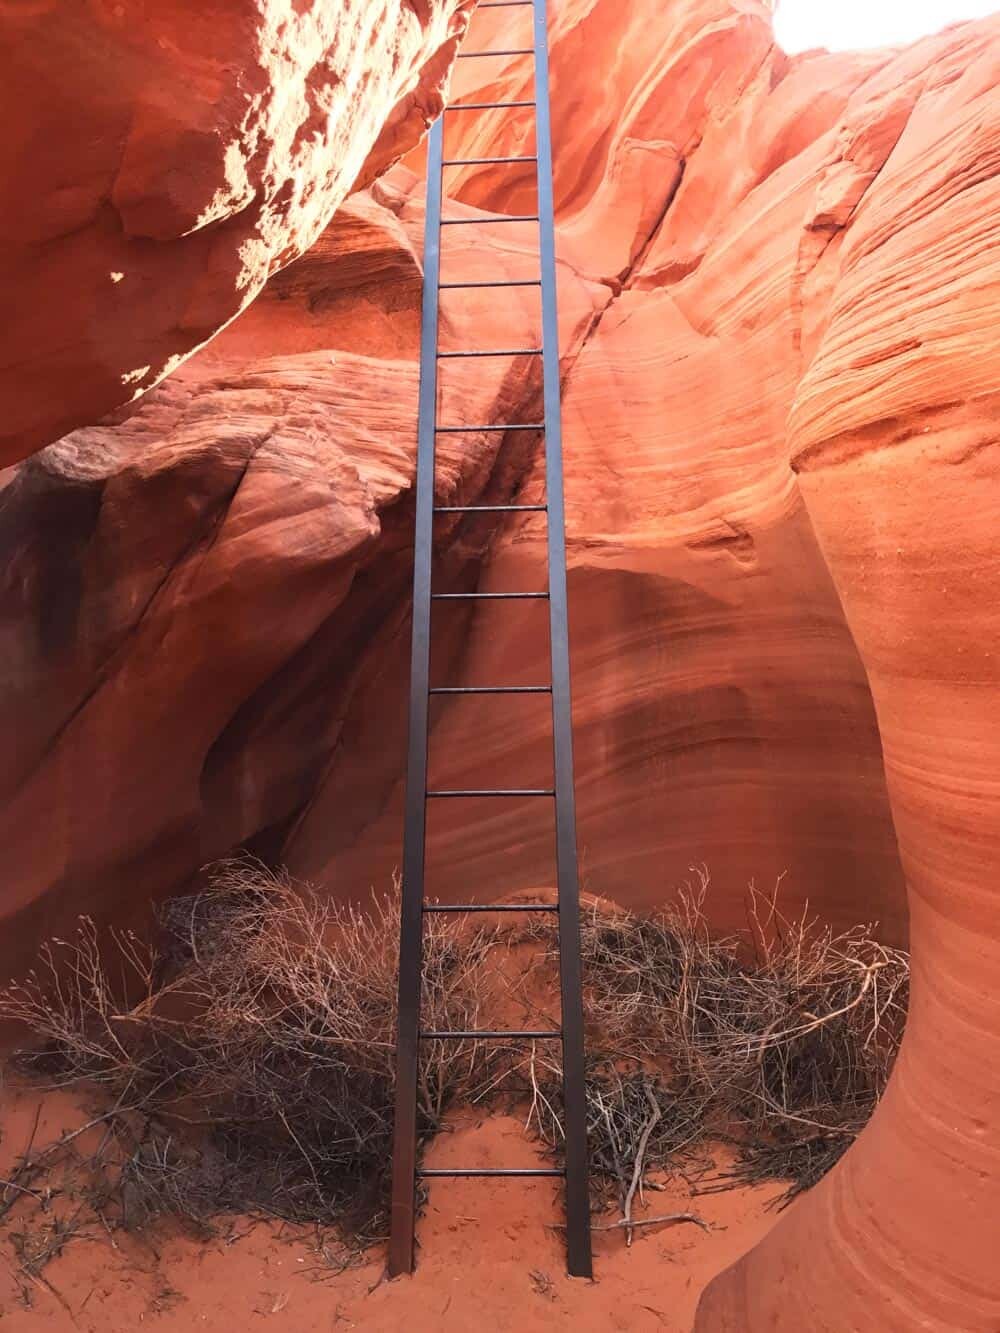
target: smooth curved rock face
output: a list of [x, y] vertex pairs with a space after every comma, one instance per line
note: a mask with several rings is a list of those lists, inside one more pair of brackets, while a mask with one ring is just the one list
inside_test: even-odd
[[[803, 366], [803, 259], [813, 240], [801, 227], [848, 98], [888, 57], [784, 59], [758, 6], [692, 0], [672, 7], [566, 6], [553, 25], [562, 340], [580, 844], [587, 884], [637, 907], [656, 903], [700, 861], [711, 866], [717, 924], [741, 923], [747, 881], [769, 885], [783, 873], [785, 907], [811, 906], [837, 925], [878, 918], [890, 937], [904, 933], [902, 884], [869, 688], [786, 457], [785, 422]], [[243, 315], [116, 423], [77, 432], [23, 467], [0, 495], [4, 658], [14, 664], [0, 702], [16, 739], [0, 770], [10, 883], [5, 934], [10, 952], [81, 910], [140, 914], [212, 858], [247, 843], [350, 897], [387, 882], [400, 858], [423, 188], [405, 169], [347, 203], [310, 253], [277, 275]], [[485, 898], [553, 877], [552, 824], [540, 808], [468, 810], [437, 802], [429, 839], [429, 891], [447, 898]], [[479, 699], [435, 704], [433, 778], [478, 786], [485, 772], [513, 786], [545, 778], [552, 740], [544, 699], [521, 697], [484, 710]], [[437, 682], [532, 683], [548, 679], [545, 606], [506, 605], [475, 614], [449, 606], [436, 623]], [[536, 519], [443, 521], [438, 537], [440, 587], [544, 588], [543, 525]], [[438, 494], [451, 502], [541, 498], [540, 440], [520, 434], [444, 438]], [[536, 419], [537, 363], [447, 364], [443, 406], [452, 422]], [[442, 332], [452, 346], [517, 345], [537, 332], [537, 293], [445, 292]], [[449, 228], [451, 277], [530, 277], [537, 262], [529, 227]], [[600, 56], [597, 149], [576, 128], [590, 80], [580, 61], [580, 31]], [[525, 205], [498, 171], [456, 184], [492, 209]], [[465, 112], [448, 135], [463, 155], [491, 151], [489, 119]], [[499, 14], [483, 10], [469, 44], [495, 42]], [[512, 68], [481, 91], [516, 94], [523, 74]]]
[[[276, 836], [311, 797], [330, 752], [350, 726], [359, 673], [377, 642], [391, 654], [405, 611], [410, 580], [420, 269], [399, 212], [416, 211], [405, 195], [382, 191], [350, 201], [311, 255], [276, 278], [245, 318], [157, 389], [127, 419], [74, 433], [20, 466], [0, 495], [0, 652], [5, 668], [0, 727], [14, 741], [0, 753], [0, 823], [13, 870], [5, 898], [5, 960], [12, 966], [42, 933], [64, 930], [81, 909], [114, 919], [143, 919], [152, 900], [186, 882], [199, 866], [238, 845]], [[444, 489], [511, 486], [527, 465], [515, 446], [487, 433], [441, 444], [438, 472]], [[504, 420], [521, 410], [532, 369], [518, 366], [495, 385], [467, 372], [442, 393], [442, 409], [454, 420]], [[478, 568], [491, 532], [452, 542], [452, 564]], [[593, 312], [589, 285], [577, 279], [565, 315], [582, 329]], [[499, 238], [494, 263], [523, 264], [524, 253]]]
[[[600, 304], [579, 345], [564, 320], [564, 419], [579, 840], [588, 886], [638, 907], [653, 905], [702, 860], [713, 871], [713, 908], [720, 927], [742, 922], [746, 883], [771, 884], [781, 875], [788, 910], [810, 904], [839, 925], [875, 918], [896, 938], [904, 932], [903, 891], [867, 682], [786, 460], [785, 423], [801, 370], [799, 297], [802, 229], [819, 168], [850, 93], [888, 57], [829, 58], [794, 66], [774, 47], [762, 8], [700, 1], [667, 6], [564, 5], [552, 18], [553, 101], [560, 253], [567, 266], [599, 283]], [[359, 689], [350, 740], [337, 751], [324, 787], [285, 848], [294, 868], [338, 887], [385, 883], [401, 857], [407, 644], [400, 635], [391, 685], [381, 665]], [[429, 891], [457, 901], [553, 880], [551, 813], [533, 802], [436, 802], [429, 811]], [[443, 786], [545, 785], [551, 770], [551, 733], [545, 699], [435, 701], [430, 761], [432, 781]], [[545, 607], [493, 604], [460, 625], [457, 607], [436, 609], [439, 630], [464, 634], [465, 654], [436, 663], [436, 683], [535, 683], [549, 679]], [[532, 516], [497, 533], [479, 586], [493, 590], [545, 587], [544, 522]], [[531, 152], [528, 125], [490, 113], [449, 117], [447, 153], [465, 157]], [[448, 178], [464, 202], [529, 213], [535, 200], [524, 168], [457, 169]], [[455, 96], [469, 100], [517, 100], [531, 93], [524, 62], [513, 60], [487, 83], [479, 60], [457, 66]], [[478, 16], [470, 44], [499, 47], [514, 21], [498, 12]], [[537, 457], [519, 498], [542, 497]], [[485, 305], [472, 347], [494, 340]], [[484, 255], [473, 276], [489, 276], [491, 257]], [[464, 253], [452, 272], [470, 273]]]
[[388, 4], [347, 5], [341, 0], [236, 0], [213, 5], [151, 0], [42, 1], [3, 6], [4, 41], [0, 62], [0, 281], [5, 303], [0, 336], [0, 467], [140, 396], [244, 308], [272, 273], [311, 245], [349, 191], [369, 182], [415, 143], [442, 106], [442, 88], [474, 0], [388, 0]]
[[882, 735], [890, 797], [910, 894], [913, 982], [908, 1028], [893, 1080], [869, 1127], [836, 1171], [805, 1197], [749, 1256], [715, 1282], [702, 1301], [697, 1328], [704, 1333], [784, 1330], [991, 1333], [1000, 1326], [997, 1220], [1000, 1215], [1000, 787], [1000, 564], [997, 557], [1000, 475], [996, 376], [1000, 273], [996, 218], [1000, 207], [1000, 20], [917, 45], [852, 102], [844, 119], [843, 161], [830, 163], [816, 195], [830, 215], [823, 281], [832, 294], [790, 417], [791, 444], [801, 488], [869, 675]]
[[[790, 869], [786, 896], [843, 925], [872, 915], [901, 930], [901, 885], [874, 714], [911, 901], [914, 979], [910, 1026], [888, 1094], [858, 1144], [701, 1303], [701, 1333], [994, 1331], [1000, 1323], [994, 1225], [1000, 1209], [998, 939], [1000, 608], [996, 546], [997, 101], [999, 21], [963, 26], [903, 53], [788, 59], [772, 47], [766, 13], [750, 0], [631, 5], [579, 0], [556, 13], [553, 40], [562, 327], [581, 848], [590, 885], [636, 905], [656, 899], [692, 860], [711, 863], [720, 922], [731, 924], [745, 881]], [[83, 909], [122, 919], [184, 883], [207, 859], [246, 844], [357, 898], [399, 862], [419, 313], [420, 181], [402, 170], [350, 201], [306, 257], [277, 275], [241, 318], [129, 414], [70, 436], [0, 481], [0, 651], [4, 665], [0, 792], [8, 962]], [[452, 813], [430, 831], [430, 893], [481, 899], [550, 877], [541, 819], [519, 810]], [[547, 760], [544, 714], [469, 715], [466, 700], [438, 713], [432, 739], [435, 777], [533, 780]], [[501, 624], [480, 613], [439, 625], [437, 679], [515, 683], [544, 679], [544, 629], [521, 608]], [[438, 536], [440, 588], [542, 587], [543, 547], [536, 519], [498, 525], [448, 521]], [[487, 434], [442, 446], [437, 493], [452, 502], [540, 498], [539, 441]], [[457, 368], [442, 389], [442, 421], [535, 419], [538, 367]], [[443, 330], [457, 347], [530, 330], [531, 306], [478, 292], [446, 299]], [[451, 277], [529, 276], [531, 237], [484, 225], [460, 242]], [[524, 206], [524, 182], [474, 172], [455, 182], [460, 208]], [[488, 85], [463, 68], [461, 91], [517, 92], [525, 72], [513, 61]], [[457, 147], [500, 149], [492, 125], [468, 116]]]

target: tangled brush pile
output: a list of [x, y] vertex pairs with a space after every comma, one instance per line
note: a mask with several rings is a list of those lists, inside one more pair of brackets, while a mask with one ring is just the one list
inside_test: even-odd
[[[207, 891], [169, 902], [161, 914], [159, 941], [151, 948], [131, 934], [111, 932], [104, 949], [92, 922], [83, 918], [76, 939], [46, 944], [38, 968], [0, 994], [0, 1016], [25, 1024], [42, 1044], [18, 1056], [19, 1067], [57, 1087], [80, 1085], [98, 1092], [106, 1131], [97, 1170], [82, 1188], [110, 1225], [139, 1226], [164, 1213], [201, 1225], [222, 1214], [251, 1212], [293, 1221], [335, 1224], [362, 1244], [383, 1233], [393, 1117], [398, 896], [376, 901], [368, 914], [304, 895], [288, 879], [254, 862], [235, 861], [218, 866]], [[436, 1028], [476, 1029], [482, 989], [475, 976], [494, 938], [489, 929], [465, 929], [432, 915], [425, 934], [423, 1013]], [[471, 1099], [492, 1070], [491, 1054], [477, 1041], [425, 1042], [420, 1070], [418, 1127], [422, 1139], [434, 1133], [451, 1102]], [[14, 1182], [22, 1191], [60, 1162], [78, 1172], [85, 1166], [67, 1142], [21, 1163]], [[6, 1192], [1, 1209], [19, 1196]]]
[[[53, 1087], [81, 1086], [98, 1099], [96, 1117], [38, 1152], [28, 1151], [0, 1190], [0, 1216], [41, 1206], [41, 1224], [12, 1234], [24, 1270], [37, 1271], [68, 1239], [69, 1218], [96, 1217], [105, 1228], [140, 1227], [163, 1215], [205, 1229], [225, 1215], [252, 1214], [330, 1228], [354, 1254], [386, 1232], [393, 1107], [399, 892], [362, 913], [318, 897], [254, 861], [220, 864], [205, 891], [167, 903], [152, 947], [127, 932], [105, 938], [84, 918], [75, 939], [45, 945], [38, 968], [0, 993], [0, 1017], [25, 1025], [35, 1044], [16, 1058], [21, 1070]], [[908, 988], [908, 960], [861, 927], [838, 936], [812, 922], [783, 920], [772, 901], [751, 893], [747, 933], [716, 939], [704, 923], [705, 876], [673, 906], [647, 918], [596, 904], [584, 916], [582, 935], [589, 1056], [588, 1113], [595, 1203], [617, 1203], [629, 1227], [634, 1196], [654, 1169], [684, 1170], [722, 1138], [736, 1143], [736, 1166], [706, 1189], [766, 1178], [790, 1181], [786, 1198], [816, 1182], [862, 1129], [884, 1087], [902, 1032]], [[523, 932], [430, 913], [425, 920], [422, 1020], [426, 1029], [471, 1031], [495, 1027], [498, 980], [510, 989], [511, 960], [527, 942], [531, 958], [515, 968], [515, 989], [556, 967], [556, 935], [548, 924]], [[526, 1108], [526, 1129], [555, 1152], [562, 1137], [558, 1064], [547, 1051], [514, 1049], [470, 1038], [422, 1043], [417, 1126], [423, 1143], [439, 1129], [450, 1107], [501, 1099]]]
[[[734, 1169], [708, 1188], [769, 1179], [791, 1182], [779, 1202], [784, 1204], [822, 1177], [865, 1126], [887, 1082], [904, 1029], [909, 986], [909, 956], [878, 942], [871, 927], [860, 926], [840, 934], [805, 916], [789, 921], [777, 909], [776, 898], [749, 891], [747, 932], [718, 938], [710, 933], [703, 910], [709, 879], [703, 870], [696, 886], [686, 886], [675, 905], [647, 917], [594, 905], [585, 916], [582, 931], [586, 1018], [593, 1065], [589, 1082], [594, 1162], [611, 1162], [606, 1179], [623, 1200], [629, 1177], [629, 1148], [648, 1126], [645, 1167], [674, 1165], [708, 1141], [731, 1140], [738, 1153]], [[555, 961], [555, 939], [544, 925], [533, 932], [546, 938], [549, 960]], [[552, 1122], [543, 1127], [544, 1137], [555, 1144], [561, 1131]], [[618, 1122], [605, 1112], [608, 1103], [618, 1111]], [[632, 1071], [623, 1081], [623, 1061]]]

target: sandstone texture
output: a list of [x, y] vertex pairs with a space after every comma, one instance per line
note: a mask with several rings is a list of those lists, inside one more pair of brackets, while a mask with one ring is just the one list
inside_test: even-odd
[[[652, 905], [698, 861], [710, 864], [718, 923], [741, 921], [747, 880], [769, 885], [784, 873], [783, 899], [791, 911], [807, 900], [839, 923], [877, 917], [891, 934], [903, 931], [902, 889], [868, 684], [786, 458], [785, 423], [801, 371], [799, 282], [802, 229], [822, 156], [814, 141], [831, 130], [854, 87], [884, 59], [825, 59], [799, 70], [774, 48], [767, 19], [759, 9], [689, 2], [665, 7], [584, 5], [555, 12], [551, 33], [559, 254], [563, 260], [564, 425], [580, 846], [587, 886], [635, 905]], [[384, 884], [401, 857], [406, 636], [391, 660], [379, 649], [323, 785], [285, 846], [294, 868], [334, 885]], [[429, 811], [428, 884], [453, 901], [553, 879], [551, 815], [539, 803], [436, 802]], [[480, 700], [436, 701], [430, 759], [434, 784], [479, 787], [486, 772], [501, 785], [544, 785], [552, 765], [546, 701], [522, 698], [484, 705]], [[462, 655], [435, 663], [435, 683], [534, 683], [549, 679], [544, 605], [492, 604], [461, 626]], [[537, 590], [545, 585], [544, 523], [528, 516], [498, 531], [482, 569], [440, 570], [440, 587]], [[449, 117], [446, 154], [465, 157], [531, 152], [532, 122], [489, 111]], [[534, 199], [529, 167], [455, 169], [452, 190], [464, 201], [492, 211], [530, 212]], [[485, 61], [466, 61], [456, 72], [455, 95], [478, 101], [530, 98], [530, 70], [515, 60], [486, 82]], [[577, 342], [573, 275], [587, 278], [599, 304]], [[512, 22], [481, 14], [472, 33], [478, 45], [500, 45]], [[484, 251], [477, 258], [455, 253], [452, 272], [480, 278], [497, 270]], [[543, 498], [538, 454], [516, 493], [525, 503]], [[470, 347], [503, 344], [483, 307]], [[439, 606], [435, 633], [450, 636], [462, 612]], [[448, 293], [447, 317], [472, 309], [469, 296]], [[830, 90], [814, 106], [817, 81]], [[464, 529], [478, 539], [482, 519]]]
[[[1000, 625], [996, 411], [1000, 19], [961, 25], [905, 50], [789, 58], [774, 45], [767, 7], [752, 0], [567, 0], [552, 13], [551, 34], [580, 846], [588, 888], [639, 907], [661, 900], [694, 862], [709, 864], [717, 923], [738, 923], [746, 884], [782, 882], [786, 910], [808, 903], [835, 926], [876, 918], [891, 939], [912, 933], [914, 980], [910, 1026], [889, 1092], [857, 1147], [751, 1253], [709, 1287], [697, 1319], [701, 1332], [995, 1330], [1000, 1324], [994, 1221], [1000, 1213], [1000, 928], [995, 871], [1000, 851]], [[152, 900], [189, 883], [202, 863], [243, 845], [353, 899], [387, 885], [400, 856], [423, 205], [419, 151], [347, 202], [306, 255], [274, 275], [242, 316], [138, 403], [91, 424], [128, 393], [73, 408], [62, 426], [89, 422], [0, 480], [0, 726], [15, 741], [0, 754], [7, 961], [81, 910], [141, 920]], [[428, 891], [453, 900], [484, 900], [553, 879], [551, 828], [537, 807], [475, 809], [440, 801], [429, 826]], [[475, 699], [435, 704], [431, 777], [448, 785], [544, 781], [551, 756], [544, 702], [522, 698], [486, 708]], [[435, 627], [435, 683], [533, 683], [547, 679], [545, 616], [529, 605], [443, 612]], [[544, 525], [529, 517], [441, 521], [436, 576], [440, 590], [544, 587]], [[540, 440], [514, 432], [441, 437], [437, 495], [447, 503], [542, 499]], [[448, 367], [440, 389], [442, 423], [536, 420], [539, 369], [524, 360]], [[445, 292], [443, 346], [533, 345], [537, 295]], [[450, 228], [445, 280], [533, 276], [530, 226]], [[522, 168], [460, 168], [448, 178], [448, 216], [530, 211], [534, 186]], [[531, 124], [490, 112], [449, 116], [447, 148], [455, 157], [531, 152]], [[479, 101], [531, 95], [525, 61], [462, 62], [452, 92]], [[480, 11], [468, 45], [523, 44], [527, 10]], [[238, 310], [242, 297], [183, 349], [201, 342]], [[29, 417], [46, 404], [24, 374]], [[413, 142], [401, 128], [387, 159]]]
[[0, 467], [139, 396], [246, 307], [272, 273], [311, 245], [350, 190], [371, 180], [417, 140], [440, 109], [443, 85], [473, 0], [389, 0], [381, 5], [338, 0], [36, 0], [0, 6], [4, 35], [0, 56], [0, 282], [5, 300], [0, 335]]
[[829, 165], [822, 199], [828, 246], [815, 274], [816, 291], [829, 293], [824, 318], [814, 327], [789, 423], [791, 461], [871, 682], [883, 743], [887, 781], [909, 894], [913, 972], [910, 1014], [904, 1045], [888, 1091], [854, 1150], [742, 1263], [714, 1283], [702, 1303], [698, 1330], [871, 1330], [987, 1333], [1000, 1327], [1000, 1278], [995, 1255], [1000, 1192], [1000, 923], [997, 870], [1000, 861], [1000, 562], [997, 557], [1000, 481], [996, 370], [1000, 283], [997, 208], [1000, 198], [1000, 19], [960, 29], [901, 54], [871, 85], [869, 104], [853, 100], [844, 119], [843, 161]]
[[[840, 926], [875, 917], [895, 937], [905, 932], [902, 886], [869, 687], [787, 459], [785, 423], [801, 373], [803, 223], [847, 98], [888, 58], [792, 65], [773, 45], [764, 13], [691, 0], [663, 12], [592, 5], [555, 15], [552, 31], [568, 512], [580, 841], [587, 886], [641, 907], [657, 902], [700, 861], [711, 867], [718, 924], [741, 922], [746, 884], [782, 882], [787, 910], [811, 905]], [[351, 897], [388, 884], [400, 861], [423, 183], [401, 168], [349, 201], [308, 254], [276, 276], [250, 308], [163, 385], [113, 421], [74, 433], [23, 466], [1, 496], [9, 746], [3, 776], [12, 947], [80, 910], [141, 913], [211, 859], [246, 844]], [[527, 803], [467, 809], [439, 802], [429, 825], [429, 886], [440, 897], [482, 897], [553, 880], [554, 852], [549, 812]], [[449, 785], [545, 781], [552, 738], [544, 697], [435, 703], [431, 778]], [[548, 679], [545, 606], [530, 603], [442, 609], [435, 624], [435, 683], [533, 683]], [[540, 589], [545, 583], [544, 522], [533, 516], [503, 526], [481, 518], [440, 524], [439, 588]], [[523, 434], [441, 437], [439, 495], [460, 502], [541, 498], [540, 440]], [[441, 421], [535, 420], [540, 401], [536, 361], [444, 364]], [[539, 329], [535, 290], [444, 292], [442, 347], [531, 346]], [[538, 263], [532, 226], [449, 228], [444, 278], [531, 277]], [[529, 209], [534, 191], [522, 168], [454, 169], [452, 214]], [[528, 150], [531, 125], [496, 126], [494, 113], [449, 115], [448, 151], [465, 157]], [[525, 62], [511, 58], [486, 83], [485, 60], [461, 64], [453, 95], [485, 101], [525, 92]], [[515, 10], [479, 14], [469, 45], [520, 44], [526, 16]]]
[[[240, 323], [153, 393], [129, 419], [76, 432], [22, 465], [0, 496], [4, 733], [14, 741], [3, 750], [3, 839], [18, 867], [3, 905], [9, 921], [21, 922], [9, 959], [44, 930], [64, 930], [81, 909], [117, 919], [145, 917], [151, 901], [185, 882], [207, 860], [247, 843], [280, 855], [283, 828], [308, 802], [337, 742], [351, 728], [357, 693], [381, 642], [390, 670], [404, 633], [410, 566], [420, 268], [396, 212], [410, 208], [406, 195], [383, 191], [348, 203], [317, 250], [280, 277]], [[504, 458], [498, 434], [443, 447], [439, 461], [443, 488], [513, 485], [528, 463]], [[521, 370], [496, 387], [470, 373], [443, 394], [442, 408], [456, 419], [502, 419], [520, 411], [526, 388]], [[476, 570], [491, 535], [454, 542], [454, 564]], [[580, 282], [576, 317], [587, 320], [592, 298]]]

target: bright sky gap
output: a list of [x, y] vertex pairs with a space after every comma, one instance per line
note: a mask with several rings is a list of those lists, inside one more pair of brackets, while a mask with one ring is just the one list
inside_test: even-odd
[[789, 53], [822, 47], [832, 50], [848, 50], [908, 43], [958, 21], [987, 16], [1000, 10], [999, 0], [832, 0], [776, 0], [775, 29], [779, 43]]

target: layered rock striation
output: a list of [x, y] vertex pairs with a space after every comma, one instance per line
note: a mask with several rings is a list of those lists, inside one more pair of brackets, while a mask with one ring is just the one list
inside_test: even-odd
[[1000, 1294], [995, 1241], [1000, 1204], [1000, 901], [996, 869], [1000, 861], [1000, 573], [996, 536], [1000, 505], [1000, 447], [995, 376], [1000, 290], [997, 209], [1000, 198], [1000, 19], [952, 31], [899, 55], [843, 118], [841, 160], [828, 163], [818, 196], [822, 211], [814, 224], [827, 243], [812, 280], [828, 301], [805, 346], [808, 361], [789, 418], [790, 452], [804, 499], [868, 672], [882, 737], [890, 798], [909, 895], [913, 964], [911, 1005], [906, 1037], [890, 1086], [869, 1127], [836, 1171], [818, 1185], [743, 1262], [715, 1282], [702, 1303], [698, 1330], [871, 1330], [987, 1333], [1000, 1325]]
[[[815, 104], [816, 68], [792, 64], [774, 47], [763, 11], [694, 1], [652, 14], [590, 5], [555, 16], [552, 34], [571, 593], [581, 846], [588, 883], [637, 906], [652, 905], [698, 861], [711, 865], [719, 924], [740, 920], [746, 883], [783, 881], [789, 911], [808, 901], [838, 924], [879, 917], [890, 935], [903, 931], [901, 881], [868, 685], [787, 460], [784, 425], [801, 371], [802, 228], [824, 148], [851, 93], [887, 58], [818, 60], [827, 94]], [[128, 415], [73, 435], [26, 466], [5, 494], [6, 630], [19, 663], [7, 701], [21, 723], [5, 777], [18, 866], [9, 907], [36, 916], [131, 900], [138, 876], [141, 907], [235, 845], [252, 844], [349, 896], [386, 883], [399, 862], [406, 693], [408, 562], [423, 213], [420, 181], [404, 171], [354, 197], [307, 255], [275, 277], [257, 303]], [[537, 807], [463, 810], [449, 803], [430, 826], [431, 891], [464, 898], [552, 880], [551, 823]], [[431, 760], [435, 780], [476, 786], [485, 771], [517, 786], [545, 779], [552, 741], [544, 699], [436, 703]], [[472, 617], [449, 606], [436, 623], [436, 681], [531, 683], [548, 678], [544, 606], [495, 604]], [[480, 518], [440, 527], [440, 587], [544, 587], [544, 523], [535, 517], [501, 525]], [[540, 440], [518, 434], [451, 439], [438, 461], [441, 497], [461, 500], [541, 497]], [[538, 366], [527, 360], [446, 367], [441, 420], [534, 420]], [[514, 288], [501, 304], [492, 292], [445, 292], [442, 337], [450, 347], [529, 344], [537, 334], [537, 294]], [[447, 272], [473, 278], [530, 276], [537, 261], [532, 227], [449, 228]], [[450, 208], [529, 211], [532, 186], [520, 168], [455, 170]], [[462, 157], [524, 151], [529, 125], [496, 126], [494, 113], [450, 115], [448, 141]], [[524, 61], [508, 59], [488, 82], [466, 61], [454, 95], [502, 101], [525, 91]], [[520, 19], [516, 10], [482, 12], [469, 44], [498, 44]], [[158, 645], [158, 679], [129, 659], [147, 628]], [[39, 846], [32, 832], [46, 810], [54, 835]], [[220, 587], [191, 581], [216, 562]], [[271, 576], [287, 604], [268, 601]], [[86, 759], [103, 754], [96, 784]]]
[[[767, 7], [752, 0], [675, 0], [672, 4], [569, 0], [552, 15], [551, 35], [580, 842], [588, 886], [638, 907], [659, 901], [695, 861], [710, 864], [718, 924], [737, 921], [747, 880], [782, 883], [789, 911], [806, 902], [836, 926], [877, 917], [889, 937], [904, 934], [908, 886], [914, 973], [912, 1020], [889, 1092], [860, 1142], [701, 1303], [700, 1330], [991, 1330], [1000, 1319], [990, 1246], [1000, 1199], [996, 898], [998, 661], [995, 431], [998, 19], [959, 26], [904, 51], [788, 57], [774, 45]], [[350, 200], [304, 257], [274, 276], [246, 312], [139, 403], [93, 425], [119, 398], [77, 399], [62, 424], [89, 423], [19, 468], [0, 491], [4, 749], [0, 771], [9, 956], [85, 909], [121, 920], [188, 882], [203, 862], [244, 845], [351, 898], [386, 884], [399, 863], [423, 209], [417, 156]], [[531, 808], [475, 810], [444, 802], [429, 828], [429, 892], [470, 901], [552, 880], [551, 830]], [[447, 785], [544, 781], [551, 753], [545, 708], [523, 698], [486, 712], [476, 700], [434, 705], [431, 774]], [[546, 628], [536, 609], [487, 609], [436, 624], [435, 683], [532, 683], [546, 679]], [[541, 519], [441, 521], [436, 574], [439, 589], [541, 589], [546, 569]], [[437, 494], [450, 502], [542, 499], [541, 440], [514, 432], [441, 438]], [[517, 361], [448, 370], [439, 407], [443, 422], [536, 420], [537, 366]], [[454, 348], [519, 343], [538, 330], [529, 289], [446, 294], [441, 335]], [[502, 225], [451, 229], [450, 278], [531, 277], [532, 231]], [[449, 210], [530, 211], [532, 181], [521, 169], [466, 168], [449, 178]], [[530, 152], [530, 123], [486, 113], [449, 117], [455, 157]], [[463, 64], [454, 95], [501, 101], [528, 91], [525, 61]], [[517, 8], [482, 11], [469, 42], [482, 47], [517, 32]], [[217, 299], [232, 306], [193, 346], [238, 310], [224, 263]], [[40, 374], [18, 389], [38, 416]], [[387, 157], [407, 146], [406, 115]]]
[[[902, 890], [868, 685], [786, 459], [785, 422], [801, 370], [801, 233], [823, 148], [852, 90], [887, 58], [817, 60], [827, 92], [816, 101], [817, 69], [796, 68], [776, 49], [760, 8], [680, 3], [661, 10], [583, 5], [554, 15], [552, 33], [558, 248], [566, 267], [594, 283], [600, 304], [579, 341], [564, 332], [564, 412], [580, 842], [589, 885], [636, 905], [650, 906], [697, 861], [711, 864], [719, 924], [740, 920], [747, 880], [770, 884], [782, 874], [789, 911], [808, 900], [839, 923], [877, 916], [891, 934], [903, 930]], [[387, 679], [374, 669], [359, 695], [353, 740], [340, 753], [285, 848], [294, 867], [338, 886], [385, 882], [401, 856], [405, 635], [399, 639], [394, 712], [386, 715]], [[553, 879], [552, 821], [537, 803], [447, 803], [430, 809], [429, 885], [455, 899]], [[503, 785], [544, 785], [552, 763], [545, 701], [435, 702], [431, 775], [442, 786], [477, 786], [487, 771]], [[544, 606], [493, 604], [463, 624], [463, 657], [439, 662], [435, 683], [532, 683], [549, 678]], [[544, 587], [544, 522], [532, 515], [498, 529], [476, 586], [491, 590]], [[463, 157], [531, 152], [531, 122], [489, 112], [449, 118], [448, 143]], [[532, 211], [530, 168], [456, 169], [454, 196], [488, 210]], [[482, 83], [481, 60], [460, 66], [455, 94], [482, 102], [530, 97], [530, 70], [512, 59], [505, 70]], [[517, 494], [526, 502], [543, 498], [538, 453]], [[494, 261], [456, 255], [454, 271], [482, 276]], [[438, 611], [438, 632], [448, 634], [458, 615], [451, 607]], [[504, 30], [477, 29], [480, 45], [501, 45]], [[484, 319], [471, 346], [490, 344], [494, 329]], [[518, 326], [529, 343], [536, 318]]]

